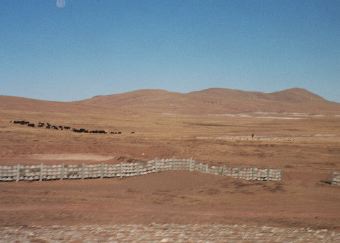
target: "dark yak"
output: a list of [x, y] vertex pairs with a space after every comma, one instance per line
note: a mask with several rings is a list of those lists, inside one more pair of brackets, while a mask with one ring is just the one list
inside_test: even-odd
[[89, 132], [91, 133], [95, 133], [104, 134], [108, 133], [104, 130], [93, 130], [91, 131]]
[[73, 132], [84, 133], [88, 133], [89, 131], [83, 128], [78, 129], [74, 128], [72, 130]]
[[12, 123], [17, 124], [23, 125], [27, 125], [31, 122], [28, 121], [22, 120], [16, 120]]

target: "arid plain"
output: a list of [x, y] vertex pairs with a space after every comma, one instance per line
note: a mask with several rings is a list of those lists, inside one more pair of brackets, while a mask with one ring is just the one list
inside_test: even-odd
[[[190, 158], [211, 164], [282, 169], [283, 179], [279, 182], [246, 181], [205, 174], [185, 172], [167, 172], [122, 179], [106, 179], [23, 182], [0, 182], [0, 226], [37, 225], [59, 225], [172, 223], [185, 224], [236, 224], [323, 228], [340, 231], [340, 187], [328, 184], [334, 171], [340, 171], [340, 105], [323, 99], [300, 89], [289, 90], [276, 94], [251, 93], [218, 89], [199, 92], [191, 96], [163, 91], [140, 91], [119, 95], [98, 97], [88, 100], [76, 102], [46, 102], [13, 97], [0, 96], [0, 165], [46, 163], [44, 164], [115, 163], [126, 161], [145, 161], [156, 158]], [[43, 122], [80, 128], [121, 131], [121, 134], [100, 134], [76, 133], [71, 131], [22, 126], [9, 122], [22, 119], [36, 123]]]

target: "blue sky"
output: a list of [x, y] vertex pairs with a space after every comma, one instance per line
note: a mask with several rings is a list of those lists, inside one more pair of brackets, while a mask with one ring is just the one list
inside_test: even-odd
[[144, 88], [157, 88], [185, 92], [212, 87], [219, 87], [270, 92], [293, 87], [306, 88], [331, 100], [340, 102], [340, 1], [266, 0], [229, 1], [223, 0], [65, 0], [65, 7], [58, 7], [55, 0], [0, 0], [0, 95], [11, 95], [53, 100], [76, 100], [90, 97], [95, 95], [116, 93]]

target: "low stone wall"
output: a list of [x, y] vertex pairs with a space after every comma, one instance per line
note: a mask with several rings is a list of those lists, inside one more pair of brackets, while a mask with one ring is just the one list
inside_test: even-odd
[[19, 181], [26, 180], [30, 181], [37, 180], [48, 180], [79, 179], [102, 178], [107, 178], [137, 176], [158, 172], [174, 170], [195, 171], [205, 173], [249, 180], [274, 181], [281, 181], [281, 169], [242, 168], [222, 166], [209, 166], [208, 164], [200, 163], [190, 159], [162, 159], [160, 160], [152, 160], [145, 163], [140, 162], [138, 163], [101, 164], [89, 164], [67, 165], [62, 164], [58, 165], [46, 165], [42, 164], [38, 165], [26, 165], [0, 166], [0, 181]]

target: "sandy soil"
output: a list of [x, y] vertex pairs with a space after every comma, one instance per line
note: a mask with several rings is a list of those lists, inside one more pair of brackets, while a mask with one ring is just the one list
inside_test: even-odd
[[[91, 113], [83, 114], [0, 111], [0, 164], [35, 164], [43, 161], [47, 164], [72, 163], [98, 163], [104, 159], [107, 163], [158, 158], [191, 158], [212, 164], [243, 165], [248, 166], [282, 168], [284, 174], [282, 182], [247, 182], [216, 176], [185, 172], [168, 172], [120, 180], [116, 179], [38, 182], [0, 183], [0, 226], [37, 225], [135, 224], [164, 223], [186, 224], [203, 223], [262, 225], [285, 227], [308, 227], [340, 230], [340, 188], [323, 182], [330, 179], [332, 172], [340, 170], [340, 118], [332, 116], [306, 118], [306, 119], [262, 119], [244, 117], [172, 115], [124, 115]], [[52, 123], [82, 127], [122, 130], [122, 135], [78, 134], [67, 131], [54, 131], [45, 129], [22, 127], [8, 122], [19, 118], [35, 121], [48, 121]], [[272, 139], [215, 139], [220, 137], [233, 138], [249, 138], [253, 132], [256, 137]], [[333, 136], [320, 136], [320, 134], [330, 134]], [[292, 141], [285, 140], [292, 137]]]

